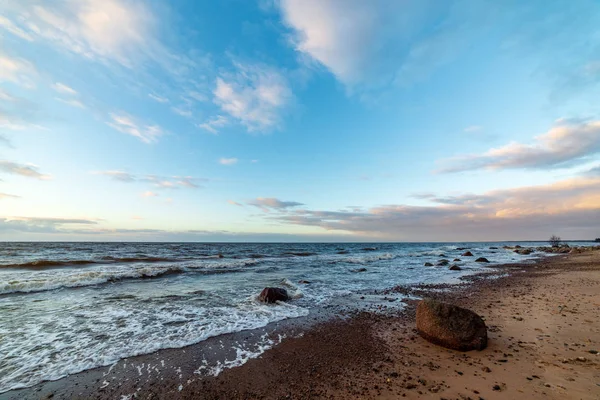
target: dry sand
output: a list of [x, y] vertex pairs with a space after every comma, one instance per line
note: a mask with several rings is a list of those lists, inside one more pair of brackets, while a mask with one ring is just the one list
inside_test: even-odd
[[502, 268], [503, 277], [492, 279], [481, 276], [469, 279], [461, 287], [448, 290], [444, 287], [398, 288], [384, 294], [397, 297], [401, 294], [427, 295], [472, 309], [484, 317], [488, 328], [489, 342], [488, 349], [463, 353], [445, 349], [429, 343], [416, 334], [414, 320], [415, 301], [408, 301], [408, 307], [400, 315], [386, 316], [364, 312], [349, 318], [332, 320], [306, 329], [302, 337], [286, 339], [278, 346], [240, 367], [226, 370], [217, 377], [200, 377], [193, 372], [203, 347], [197, 345], [129, 359], [131, 364], [163, 359], [180, 367], [141, 379], [136, 373], [104, 368], [87, 371], [55, 382], [43, 383], [32, 388], [5, 393], [0, 398], [104, 398], [109, 399], [134, 398], [175, 399], [181, 398], [214, 399], [294, 399], [298, 398], [371, 399], [419, 398], [446, 399], [600, 399], [600, 333], [600, 250], [581, 254], [554, 257], [533, 264], [509, 265]]

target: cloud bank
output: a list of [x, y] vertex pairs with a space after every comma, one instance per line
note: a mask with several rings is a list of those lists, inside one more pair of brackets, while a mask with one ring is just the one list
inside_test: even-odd
[[445, 161], [445, 165], [438, 172], [459, 172], [480, 169], [489, 169], [493, 170], [523, 168], [528, 169], [539, 169], [569, 167], [587, 162], [593, 156], [600, 153], [600, 121], [596, 120], [585, 121], [577, 120], [559, 120], [547, 133], [537, 136], [532, 144], [510, 143], [502, 147], [489, 150], [481, 155], [470, 155], [453, 158]]

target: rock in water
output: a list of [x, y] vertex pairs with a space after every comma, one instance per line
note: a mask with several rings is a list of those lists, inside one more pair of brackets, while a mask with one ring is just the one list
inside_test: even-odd
[[461, 268], [457, 265], [452, 265], [449, 269], [449, 270], [454, 271], [460, 271], [463, 269]]
[[474, 255], [469, 251], [466, 252], [461, 255], [464, 257], [471, 257]]
[[467, 351], [475, 349], [482, 350], [487, 346], [487, 328], [482, 318], [472, 311], [449, 304], [430, 299], [426, 299], [419, 302], [417, 309], [416, 321], [417, 329], [420, 335], [427, 340], [435, 344], [448, 348], [461, 351]]
[[424, 265], [424, 266], [429, 267], [433, 266], [433, 264], [429, 262], [426, 262]]
[[449, 264], [449, 261], [446, 259], [441, 259], [443, 260], [439, 260], [436, 264], [436, 266], [445, 266]]
[[477, 262], [489, 263], [489, 260], [488, 259], [484, 257], [481, 257], [475, 260]]
[[259, 296], [259, 301], [266, 303], [274, 303], [277, 301], [288, 301], [290, 298], [286, 290], [282, 288], [268, 287], [263, 289]]

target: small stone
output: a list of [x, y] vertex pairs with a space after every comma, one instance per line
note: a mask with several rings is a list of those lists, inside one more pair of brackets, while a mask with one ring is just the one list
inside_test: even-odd
[[545, 383], [544, 386], [549, 388], [550, 386], [551, 388], [551, 384], [547, 383]]
[[481, 368], [483, 372], [490, 373], [491, 371], [491, 369], [489, 367], [485, 366]]
[[584, 362], [588, 360], [584, 357], [577, 357], [577, 361], [579, 361]]
[[596, 350], [589, 350], [590, 355], [591, 354], [595, 354], [594, 355], [598, 354], [598, 351]]
[[495, 391], [500, 391], [501, 389], [502, 388], [498, 385], [495, 385], [491, 388]]

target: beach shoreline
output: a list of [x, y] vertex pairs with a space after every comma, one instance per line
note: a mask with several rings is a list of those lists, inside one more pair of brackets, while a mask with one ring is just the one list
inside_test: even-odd
[[[258, 330], [237, 332], [182, 348], [164, 350], [123, 360], [110, 367], [95, 368], [57, 380], [1, 394], [0, 399], [59, 398], [105, 399], [122, 398], [372, 398], [512, 398], [528, 397], [593, 399], [600, 394], [600, 360], [595, 351], [600, 350], [600, 323], [594, 310], [600, 306], [600, 251], [589, 251], [584, 253], [540, 258], [536, 262], [495, 266], [491, 271], [465, 277], [460, 285], [422, 285], [411, 288], [402, 286], [375, 294], [392, 305], [404, 298], [405, 307], [392, 307], [388, 313], [371, 312], [377, 309], [354, 311], [338, 309], [313, 313], [307, 317], [279, 322]], [[486, 319], [490, 341], [488, 348], [480, 352], [459, 353], [430, 344], [417, 335], [414, 326], [415, 296], [436, 298], [473, 309]], [[224, 357], [220, 350], [223, 340], [254, 343], [269, 349], [256, 358], [249, 357], [244, 365], [224, 370], [215, 378], [201, 368], [203, 360], [211, 356]], [[370, 308], [385, 307], [380, 303]]]

